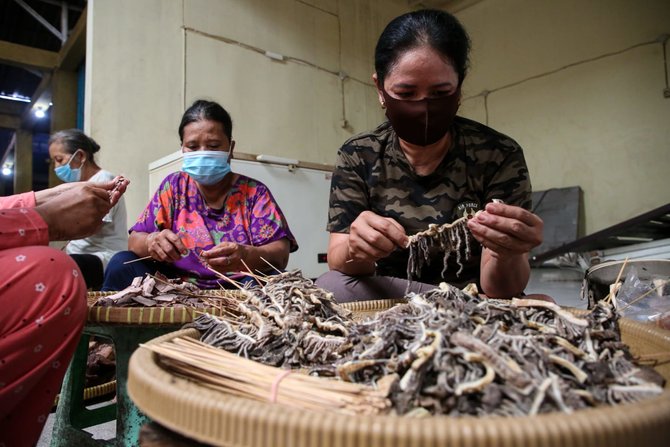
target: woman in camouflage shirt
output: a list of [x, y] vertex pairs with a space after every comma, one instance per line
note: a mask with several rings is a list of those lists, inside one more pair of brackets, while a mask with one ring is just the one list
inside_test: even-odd
[[[407, 289], [408, 235], [424, 230], [431, 224], [444, 224], [466, 215], [471, 218], [467, 225], [474, 239], [470, 245], [472, 253], [459, 276], [453, 255], [443, 275], [443, 253], [434, 253], [417, 282], [412, 282], [408, 290], [422, 292], [444, 281], [457, 285], [475, 282], [481, 291], [491, 297], [506, 298], [522, 294], [529, 277], [528, 252], [542, 241], [542, 220], [529, 211], [531, 187], [522, 150], [514, 140], [482, 124], [456, 116], [461, 96], [461, 86], [466, 73], [470, 46], [468, 35], [456, 18], [443, 11], [423, 10], [401, 15], [388, 24], [376, 46], [374, 80], [382, 108], [386, 109], [387, 121], [372, 131], [353, 137], [342, 146], [332, 180], [328, 228], [330, 235], [328, 254], [329, 272], [319, 278], [318, 284], [334, 292], [337, 301], [396, 297], [404, 295]], [[491, 203], [498, 198], [505, 203]]]

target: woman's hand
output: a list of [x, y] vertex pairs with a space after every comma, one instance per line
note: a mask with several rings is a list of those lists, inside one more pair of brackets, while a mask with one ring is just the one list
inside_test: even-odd
[[375, 262], [379, 259], [386, 257], [398, 247], [407, 247], [408, 239], [403, 227], [393, 219], [382, 217], [370, 211], [363, 211], [351, 225], [349, 233], [331, 233], [328, 248], [328, 265], [331, 270], [336, 270], [349, 275], [369, 275], [375, 272]]
[[389, 255], [398, 247], [405, 248], [408, 243], [408, 238], [403, 227], [393, 219], [382, 217], [370, 211], [363, 211], [351, 225], [348, 240], [348, 260], [374, 262]]
[[530, 250], [542, 242], [543, 222], [539, 217], [528, 211], [516, 206], [507, 205], [500, 203], [489, 203], [482, 212], [477, 213], [467, 224], [473, 236], [485, 248], [482, 252], [481, 263], [480, 282], [484, 293], [488, 296], [494, 298], [508, 298], [520, 295], [527, 285], [530, 273], [530, 267], [528, 261], [528, 254]]
[[87, 185], [107, 191], [109, 202], [114, 207], [126, 190], [130, 181], [122, 176], [118, 176], [107, 182], [80, 182], [64, 183], [51, 188], [35, 192], [36, 206], [39, 206], [54, 200], [59, 200], [62, 195], [70, 193], [73, 191], [79, 191]]
[[109, 194], [107, 190], [90, 183], [80, 182], [62, 188], [56, 188], [57, 191], [46, 192], [39, 198], [36, 192], [36, 210], [48, 225], [50, 241], [57, 241], [79, 239], [93, 234], [99, 230], [103, 224], [102, 219], [109, 211], [112, 205], [109, 200]]
[[184, 245], [179, 236], [174, 233], [171, 230], [165, 229], [161, 231], [148, 234], [145, 239], [147, 253], [155, 260], [163, 262], [174, 262], [180, 259], [188, 253], [188, 249]]
[[211, 267], [220, 272], [246, 271], [247, 270], [242, 261], [248, 264], [248, 253], [251, 247], [233, 242], [223, 242], [208, 250], [200, 252], [200, 255]]
[[530, 252], [533, 248], [541, 244], [543, 239], [543, 221], [536, 215], [520, 207], [498, 203], [490, 203], [486, 205], [485, 210], [477, 213], [467, 224], [473, 236], [482, 246], [491, 251], [492, 255], [499, 258], [512, 257]]

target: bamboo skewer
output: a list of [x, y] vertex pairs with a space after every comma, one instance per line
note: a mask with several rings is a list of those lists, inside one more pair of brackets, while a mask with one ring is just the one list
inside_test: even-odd
[[303, 409], [326, 410], [339, 409], [347, 413], [362, 414], [377, 414], [390, 408], [390, 402], [387, 398], [390, 383], [374, 387], [309, 376], [293, 370], [286, 370], [255, 362], [190, 338], [179, 338], [156, 345], [140, 345], [160, 355], [162, 363], [185, 377], [197, 379], [210, 388], [221, 390], [236, 396], [246, 397], [261, 401], [269, 401]]
[[146, 260], [150, 259], [153, 257], [150, 255], [148, 256], [143, 257], [136, 259], [127, 261], [122, 264], [126, 265], [129, 264]]
[[667, 284], [663, 283], [649, 290], [633, 300], [621, 308], [620, 311], [623, 311], [632, 305], [636, 303], [647, 296], [661, 288], [662, 288]]
[[619, 281], [621, 277], [629, 259], [627, 256], [625, 259], [614, 283], [614, 289], [611, 289], [607, 296], [603, 299], [608, 301], [614, 298], [615, 298], [618, 291], [617, 284], [619, 284]]
[[468, 220], [466, 215], [458, 219], [457, 219], [450, 223], [445, 224], [438, 226], [430, 227], [427, 229], [410, 236], [408, 236], [408, 242], [407, 247], [421, 238], [426, 237], [431, 237], [437, 234], [448, 230], [458, 225], [462, 225], [462, 223]]
[[279, 274], [283, 273], [282, 271], [278, 269], [272, 264], [263, 257], [261, 255], [260, 259], [266, 263], [270, 267]]

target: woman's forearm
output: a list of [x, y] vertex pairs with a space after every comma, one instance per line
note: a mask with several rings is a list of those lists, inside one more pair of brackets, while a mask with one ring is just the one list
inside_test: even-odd
[[491, 298], [510, 298], [519, 296], [524, 290], [528, 282], [530, 274], [530, 268], [527, 254], [522, 254], [505, 257], [497, 257], [488, 250], [484, 248], [482, 255], [480, 281], [484, 294]]
[[[284, 270], [288, 263], [290, 248], [289, 240], [285, 238], [280, 240], [271, 242], [261, 246], [246, 246], [247, 252], [242, 258], [251, 270], [256, 270], [265, 271], [272, 270], [272, 266], [278, 270]], [[272, 265], [271, 268], [268, 263]]]
[[128, 247], [130, 251], [134, 252], [137, 256], [142, 257], [148, 256], [149, 254], [147, 242], [148, 233], [141, 232], [137, 232], [133, 231], [129, 236], [128, 241]]

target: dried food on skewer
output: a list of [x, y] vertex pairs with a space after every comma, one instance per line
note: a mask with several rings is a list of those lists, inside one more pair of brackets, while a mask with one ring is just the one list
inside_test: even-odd
[[471, 258], [470, 232], [467, 227], [467, 217], [462, 217], [451, 223], [440, 225], [430, 224], [428, 229], [410, 236], [408, 245], [409, 253], [407, 272], [407, 278], [411, 280], [416, 277], [420, 277], [422, 267], [429, 263], [431, 258], [431, 253], [437, 250], [443, 253], [443, 264], [442, 277], [446, 272], [448, 260], [452, 254], [456, 253], [456, 260], [459, 267], [457, 274], [459, 276], [464, 267], [462, 261], [462, 252], [467, 260]]
[[176, 279], [170, 279], [159, 273], [142, 277], [136, 277], [128, 287], [111, 295], [103, 296], [96, 301], [95, 306], [134, 307], [181, 307], [185, 306], [198, 308], [211, 306], [214, 299], [219, 305], [221, 300], [230, 301], [231, 299], [219, 296], [213, 296], [202, 290], [193, 284]]
[[245, 299], [238, 304], [239, 319], [202, 315], [191, 325], [201, 331], [203, 341], [258, 362], [290, 369], [308, 369], [314, 374], [367, 385], [395, 379], [390, 396], [395, 413], [403, 414], [427, 411], [432, 414], [517, 416], [557, 411], [569, 412], [585, 407], [634, 401], [662, 393], [663, 380], [655, 371], [637, 365], [621, 340], [616, 309], [610, 301], [603, 301], [587, 315], [578, 316], [550, 303], [528, 299], [502, 300], [485, 299], [444, 284], [424, 294], [409, 294], [407, 303], [398, 305], [362, 322], [356, 321], [332, 301], [332, 297], [295, 271], [263, 279], [264, 285], [244, 288]]
[[[438, 251], [443, 253], [443, 269], [441, 274], [443, 278], [446, 273], [450, 256], [455, 253], [457, 257], [456, 261], [459, 268], [456, 274], [459, 277], [464, 267], [462, 260], [464, 254], [466, 262], [471, 256], [471, 235], [467, 226], [467, 221], [473, 215], [466, 215], [452, 222], [440, 225], [430, 224], [428, 229], [410, 236], [407, 248], [410, 250], [407, 268], [407, 279], [411, 280], [420, 276], [423, 266], [430, 263], [432, 253]], [[505, 203], [501, 199], [493, 198], [492, 203]]]
[[263, 285], [247, 287], [242, 291], [246, 298], [238, 302], [237, 310], [243, 317], [243, 321], [230, 321], [209, 315], [201, 315], [190, 325], [203, 333], [201, 340], [212, 345], [268, 365], [296, 368], [333, 361], [339, 357], [339, 352], [346, 349], [347, 326], [350, 322], [349, 313], [334, 302], [332, 294], [314, 285], [313, 281], [303, 278], [299, 270], [266, 277]]
[[121, 176], [117, 176], [115, 179], [115, 183], [113, 189], [108, 193], [109, 197], [110, 202], [111, 201], [113, 196], [114, 196], [114, 193], [118, 192], [122, 184], [127, 181], [125, 177]]

